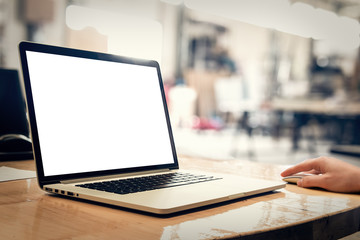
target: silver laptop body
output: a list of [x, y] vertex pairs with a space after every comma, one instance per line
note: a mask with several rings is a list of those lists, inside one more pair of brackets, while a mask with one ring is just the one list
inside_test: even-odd
[[[83, 199], [159, 214], [167, 214], [216, 203], [276, 190], [285, 186], [283, 182], [244, 178], [240, 176], [211, 174], [179, 170], [178, 161], [159, 66], [156, 61], [141, 60], [108, 54], [26, 42], [21, 42], [19, 45], [33, 149], [39, 187], [48, 192]], [[180, 172], [199, 176], [205, 180], [195, 183], [174, 183], [172, 179], [161, 187], [123, 193], [118, 191], [99, 190], [97, 186], [137, 178], [136, 186], [143, 185], [145, 177], [170, 173], [171, 178]]]

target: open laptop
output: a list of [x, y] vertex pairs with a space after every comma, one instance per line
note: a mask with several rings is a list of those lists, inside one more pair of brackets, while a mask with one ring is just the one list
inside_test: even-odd
[[179, 166], [159, 66], [156, 61], [140, 60], [109, 54], [72, 49], [27, 42], [21, 42], [19, 48], [23, 72], [33, 149], [39, 185], [45, 191], [78, 198], [159, 214], [167, 214], [247, 196], [271, 191], [284, 187], [284, 182], [269, 181], [232, 176], [217, 175], [179, 170]]

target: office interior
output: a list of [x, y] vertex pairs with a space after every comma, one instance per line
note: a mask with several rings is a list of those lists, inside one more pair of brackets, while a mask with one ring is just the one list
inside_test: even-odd
[[21, 78], [21, 70], [17, 48], [20, 41], [29, 41], [155, 60], [160, 63], [177, 151], [179, 155], [205, 158], [213, 160], [230, 159], [263, 162], [288, 165], [313, 157], [330, 154], [360, 166], [360, 48], [360, 3], [356, 0], [266, 0], [221, 1], [189, 0], [119, 0], [115, 1], [77, 0], [0, 0], [0, 68], [18, 70]]

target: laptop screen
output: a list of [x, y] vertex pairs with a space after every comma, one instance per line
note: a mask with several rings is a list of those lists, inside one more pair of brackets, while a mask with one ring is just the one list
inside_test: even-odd
[[26, 55], [38, 136], [44, 176], [49, 176], [118, 169], [134, 168], [167, 164], [174, 164], [174, 158], [169, 130], [161, 90], [161, 80], [156, 66], [148, 66], [144, 64], [134, 64], [125, 62], [86, 58], [79, 56], [70, 56], [26, 50]]

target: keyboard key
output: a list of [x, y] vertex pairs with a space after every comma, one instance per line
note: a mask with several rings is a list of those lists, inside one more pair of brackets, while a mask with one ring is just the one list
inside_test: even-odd
[[138, 177], [126, 179], [115, 180], [83, 184], [76, 185], [76, 186], [85, 188], [92, 189], [114, 193], [121, 194], [126, 194], [145, 191], [148, 191], [156, 189], [166, 188], [186, 185], [221, 179], [222, 178], [216, 178], [212, 176], [199, 175], [195, 175], [188, 173], [182, 173], [178, 172], [176, 173], [171, 173], [158, 175], [154, 175], [142, 177]]

